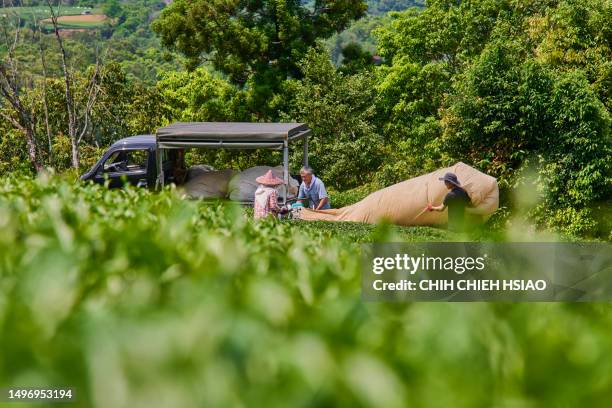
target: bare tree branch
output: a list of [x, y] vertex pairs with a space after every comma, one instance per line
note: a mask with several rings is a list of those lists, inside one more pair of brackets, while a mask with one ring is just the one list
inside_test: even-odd
[[[15, 56], [15, 50], [20, 42], [21, 22], [21, 17], [17, 15], [16, 20], [16, 24], [10, 24], [8, 17], [2, 27], [3, 40], [7, 50], [4, 60], [0, 60], [0, 94], [9, 104], [15, 112], [16, 118], [8, 114], [4, 111], [0, 112], [0, 115], [24, 134], [28, 151], [29, 160], [37, 172], [42, 171], [42, 166], [39, 162], [37, 151], [35, 133], [35, 122], [34, 113], [23, 104], [21, 98], [20, 88], [26, 82], [19, 75], [20, 71]], [[14, 26], [14, 34], [9, 32], [11, 26]]]
[[26, 128], [25, 128], [16, 120], [9, 115], [4, 112], [5, 111], [0, 111], [0, 116], [1, 116], [19, 130], [25, 133], [26, 132]]
[[87, 92], [88, 96], [83, 116], [84, 116], [84, 124], [81, 132], [76, 143], [80, 143], [86, 132], [89, 126], [89, 122], [91, 113], [94, 105], [95, 104], [100, 87], [97, 83], [100, 68], [99, 61], [97, 58], [95, 69], [89, 84]]
[[23, 113], [24, 117], [29, 119], [30, 115], [26, 114], [26, 110], [23, 105], [20, 99], [19, 92], [18, 88], [16, 83], [12, 81], [12, 77], [7, 71], [6, 67], [0, 62], [0, 92], [9, 102], [13, 107], [13, 108], [21, 113]]
[[[14, 56], [14, 53], [19, 41], [21, 29], [21, 16], [18, 14], [16, 14], [16, 19], [14, 34], [11, 35], [9, 31], [10, 25], [5, 23], [3, 26], [3, 31], [5, 38], [5, 43], [7, 46], [7, 55], [8, 63], [12, 77], [12, 81], [16, 83], [17, 81], [17, 69]], [[20, 1], [17, 5], [21, 5]], [[12, 40], [9, 38], [12, 37]]]
[[[56, 40], [60, 49], [65, 88], [65, 99], [68, 116], [68, 126], [69, 136], [71, 140], [72, 154], [72, 165], [75, 169], [79, 167], [79, 149], [77, 137], [75, 106], [71, 77], [67, 62], [67, 54], [59, 31], [57, 15], [51, 4], [50, 0], [45, 0], [51, 13], [51, 20], [54, 30]], [[58, 2], [58, 12], [59, 10], [59, 0]]]
[[14, 118], [0, 110], [0, 115], [3, 117], [24, 134], [28, 151], [28, 155], [30, 162], [38, 172], [42, 171], [42, 166], [39, 162], [37, 153], [34, 128], [34, 122], [32, 112], [25, 108], [21, 101], [18, 88], [15, 82], [12, 82], [13, 77], [8, 72], [4, 65], [0, 60], [0, 95], [6, 99], [16, 112], [18, 119]]
[[43, 40], [42, 27], [38, 23], [38, 19], [33, 11], [33, 19], [38, 37], [39, 50], [43, 77], [42, 81], [43, 91], [43, 107], [48, 146], [48, 151], [49, 161], [52, 162], [53, 154], [52, 135], [49, 122], [48, 102], [47, 85], [48, 76], [47, 73], [47, 67]]

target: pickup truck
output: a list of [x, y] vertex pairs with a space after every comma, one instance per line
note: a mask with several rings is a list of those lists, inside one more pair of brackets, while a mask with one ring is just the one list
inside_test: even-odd
[[[121, 187], [126, 183], [141, 187], [154, 188], [157, 176], [156, 145], [155, 135], [138, 135], [125, 138], [116, 142], [106, 151], [98, 162], [87, 172], [80, 177], [82, 181], [90, 180], [96, 183], [104, 184], [107, 179], [109, 180], [109, 188]], [[174, 182], [174, 173], [179, 155], [177, 149], [166, 149], [162, 153], [163, 157], [162, 164], [166, 180], [170, 182]]]
[[[289, 187], [289, 145], [301, 140], [303, 152], [303, 165], [308, 165], [308, 140], [311, 130], [304, 123], [263, 123], [241, 122], [177, 122], [158, 129], [154, 135], [150, 134], [127, 137], [116, 142], [107, 150], [99, 161], [87, 172], [81, 176], [81, 180], [104, 184], [108, 179], [110, 188], [120, 187], [126, 183], [151, 189], [160, 187], [167, 183], [181, 184], [186, 174], [184, 159], [185, 149], [193, 148], [208, 149], [270, 149], [282, 152], [283, 162], [283, 178], [286, 192]], [[283, 202], [288, 200], [285, 194]]]

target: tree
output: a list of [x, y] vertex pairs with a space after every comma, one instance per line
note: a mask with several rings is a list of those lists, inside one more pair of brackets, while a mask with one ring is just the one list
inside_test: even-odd
[[157, 84], [157, 88], [169, 114], [168, 121], [249, 121], [253, 119], [244, 109], [246, 92], [238, 90], [225, 80], [203, 68], [199, 68], [190, 72], [166, 72]]
[[243, 86], [250, 80], [253, 87], [259, 87], [259, 91], [269, 93], [277, 90], [281, 82], [290, 77], [301, 77], [298, 63], [312, 45], [320, 38], [326, 38], [346, 28], [350, 22], [363, 16], [367, 7], [362, 0], [317, 0], [312, 10], [306, 7], [298, 0], [199, 0], [193, 1], [177, 0], [170, 5], [153, 24], [153, 29], [159, 33], [165, 46], [178, 50], [188, 58], [190, 68], [194, 68], [204, 61], [211, 61], [215, 68], [226, 74], [232, 83]]
[[72, 166], [76, 169], [80, 167], [79, 158], [79, 147], [90, 125], [92, 107], [98, 95], [99, 89], [98, 83], [99, 65], [97, 61], [88, 84], [86, 92], [87, 97], [83, 106], [78, 106], [74, 97], [73, 82], [73, 74], [67, 62], [68, 58], [62, 37], [59, 32], [58, 18], [50, 0], [46, 0], [51, 16], [51, 20], [56, 40], [59, 47], [64, 82], [66, 110], [68, 114], [68, 135], [71, 141], [72, 159]]
[[368, 15], [383, 15], [389, 12], [394, 11], [401, 11], [411, 7], [416, 7], [423, 8], [425, 1], [423, 0], [368, 0]]
[[[313, 130], [309, 145], [309, 162], [317, 172], [326, 178], [326, 184], [339, 189], [352, 188], [371, 181], [374, 174], [381, 164], [385, 154], [383, 139], [377, 131], [375, 124], [375, 98], [375, 77], [367, 71], [354, 75], [345, 75], [334, 67], [327, 52], [321, 48], [312, 48], [301, 62], [304, 79], [300, 81], [294, 80], [287, 85], [293, 101], [290, 111], [284, 115], [283, 119], [308, 123]], [[302, 156], [298, 153], [294, 159], [294, 163], [298, 163]]]
[[[22, 35], [21, 27], [23, 22], [18, 15], [14, 20], [4, 14], [0, 19], [2, 26], [2, 46], [6, 51], [0, 60], [0, 116], [24, 135], [27, 148], [27, 156], [30, 163], [37, 172], [42, 170], [42, 166], [38, 152], [36, 136], [36, 118], [24, 99], [24, 89], [28, 82], [15, 55], [18, 46]], [[44, 54], [41, 48], [41, 58], [44, 62]]]
[[343, 47], [342, 52], [343, 57], [342, 62], [341, 71], [347, 74], [354, 74], [369, 68], [373, 67], [373, 55], [362, 47], [359, 43], [352, 42]]
[[105, 2], [103, 9], [105, 14], [110, 17], [115, 18], [119, 17], [122, 14], [123, 10], [118, 0], [109, 0]]
[[441, 133], [441, 118], [439, 112], [446, 95], [450, 91], [454, 76], [460, 73], [481, 51], [486, 44], [499, 16], [507, 9], [509, 1], [482, 0], [466, 2], [458, 2], [454, 0], [430, 0], [425, 9], [412, 8], [400, 13], [392, 13], [391, 18], [373, 32], [378, 40], [378, 51], [385, 63], [375, 71], [378, 76], [379, 106], [387, 138], [394, 145], [379, 176], [382, 184], [390, 184], [441, 166], [437, 141]]

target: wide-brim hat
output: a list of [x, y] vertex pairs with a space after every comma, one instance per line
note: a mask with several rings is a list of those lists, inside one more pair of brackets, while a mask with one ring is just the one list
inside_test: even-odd
[[453, 173], [449, 173], [451, 172], [447, 173], [442, 177], [439, 178], [439, 180], [451, 183], [452, 184], [459, 187], [461, 186], [456, 175]]
[[268, 170], [266, 174], [262, 176], [260, 176], [256, 178], [256, 182], [262, 184], [270, 186], [274, 186], [284, 184], [283, 180], [273, 175], [272, 170]]

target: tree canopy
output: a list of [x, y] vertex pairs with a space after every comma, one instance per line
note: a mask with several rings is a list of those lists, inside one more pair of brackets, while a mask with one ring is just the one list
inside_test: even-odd
[[350, 22], [363, 16], [368, 6], [361, 0], [316, 0], [312, 9], [305, 6], [298, 0], [199, 0], [193, 1], [177, 0], [170, 5], [153, 24], [153, 29], [160, 34], [164, 45], [179, 51], [187, 57], [192, 68], [207, 60], [211, 61], [215, 68], [227, 75], [232, 83], [243, 85], [250, 79], [254, 79], [256, 84], [277, 83], [288, 78], [302, 76], [297, 63], [318, 39], [326, 38], [346, 28]]
[[610, 46], [612, 15], [610, 2], [605, 0], [498, 1], [486, 0], [459, 2], [451, 0], [430, 0], [422, 12], [414, 9], [393, 15], [393, 22], [378, 28], [379, 51], [388, 63], [379, 70], [380, 109], [387, 120], [383, 125], [398, 148], [394, 157], [382, 172], [393, 181], [415, 171], [421, 171], [460, 160], [468, 162], [497, 177], [505, 191], [510, 190], [523, 182], [521, 169], [534, 168], [538, 175], [536, 185], [543, 198], [537, 211], [539, 223], [560, 227], [571, 233], [595, 233], [603, 226], [594, 222], [594, 215], [602, 210], [612, 195], [612, 144], [610, 132], [610, 80], [612, 53]]

